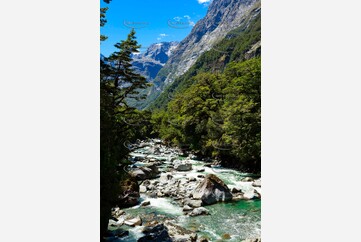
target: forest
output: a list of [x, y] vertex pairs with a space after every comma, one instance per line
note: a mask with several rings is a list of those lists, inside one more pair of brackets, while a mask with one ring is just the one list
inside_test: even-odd
[[[233, 168], [240, 171], [260, 174], [261, 164], [261, 63], [260, 50], [252, 55], [245, 58], [246, 51], [256, 42], [260, 40], [260, 17], [252, 20], [252, 27], [246, 29], [241, 27], [228, 34], [236, 38], [225, 38], [214, 48], [202, 55], [191, 69], [180, 77], [169, 87], [145, 110], [140, 110], [127, 104], [130, 98], [139, 101], [145, 100], [146, 94], [142, 91], [152, 85], [132, 68], [132, 53], [138, 52], [141, 47], [137, 41], [135, 29], [131, 30], [127, 38], [115, 44], [116, 51], [106, 58], [100, 60], [100, 117], [101, 125], [100, 129], [101, 143], [100, 149], [101, 217], [101, 240], [107, 232], [112, 207], [127, 207], [126, 201], [123, 196], [125, 183], [132, 186], [139, 190], [138, 184], [134, 182], [126, 171], [126, 167], [130, 164], [129, 157], [131, 150], [128, 144], [151, 138], [160, 138], [168, 147], [177, 147], [186, 154], [192, 154], [204, 160], [217, 161], [225, 167]], [[100, 14], [101, 26], [106, 24], [106, 14], [107, 8], [101, 8]], [[105, 41], [108, 37], [101, 35], [100, 40]]]

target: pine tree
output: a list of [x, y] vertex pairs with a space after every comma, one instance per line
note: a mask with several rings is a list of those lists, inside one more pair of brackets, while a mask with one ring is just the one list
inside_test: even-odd
[[[106, 12], [108, 9], [108, 7], [103, 7], [105, 8], [100, 8], [100, 27], [103, 27], [105, 25], [107, 21], [105, 17], [106, 17]], [[108, 38], [104, 35], [100, 35], [100, 41], [104, 41]]]
[[114, 63], [111, 75], [111, 79], [113, 82], [112, 86], [117, 92], [114, 97], [116, 104], [121, 105], [126, 105], [125, 97], [132, 98], [139, 100], [145, 96], [139, 96], [139, 90], [148, 87], [149, 85], [144, 77], [134, 71], [131, 64], [132, 58], [132, 53], [137, 53], [141, 46], [137, 44], [135, 33], [134, 29], [132, 29], [128, 36], [126, 40], [122, 41], [114, 45], [119, 50], [112, 54], [108, 59]]
[[134, 120], [141, 119], [144, 114], [127, 105], [126, 99], [139, 94], [139, 90], [148, 86], [145, 78], [135, 72], [132, 68], [132, 53], [137, 52], [140, 47], [137, 43], [134, 30], [131, 30], [126, 40], [120, 42], [114, 45], [118, 49], [108, 58], [101, 59], [100, 64], [101, 71], [100, 76], [100, 110], [101, 126], [100, 133], [101, 141], [100, 147], [101, 197], [101, 233], [104, 234], [107, 229], [111, 208], [117, 205], [122, 206], [118, 203], [120, 198], [119, 183], [126, 177], [123, 167], [128, 164], [126, 159], [129, 151], [123, 144], [128, 141], [133, 141], [139, 136], [143, 129], [138, 128], [128, 124], [125, 120]]

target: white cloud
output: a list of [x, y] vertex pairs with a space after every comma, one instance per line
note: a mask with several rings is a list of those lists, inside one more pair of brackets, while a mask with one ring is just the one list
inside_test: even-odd
[[158, 41], [160, 41], [164, 38], [170, 35], [163, 33], [162, 33], [160, 34], [159, 35], [157, 38]]
[[192, 18], [188, 15], [184, 15], [184, 19], [185, 18], [189, 20]]
[[198, 3], [201, 4], [208, 3], [212, 1], [210, 0], [198, 0]]
[[181, 17], [177, 16], [178, 17], [174, 17], [174, 20], [179, 21], [182, 19]]
[[189, 21], [189, 25], [191, 26], [195, 26], [195, 25], [194, 21]]

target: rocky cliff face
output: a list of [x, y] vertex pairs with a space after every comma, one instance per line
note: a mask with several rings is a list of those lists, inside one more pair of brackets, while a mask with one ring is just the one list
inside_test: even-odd
[[164, 42], [153, 44], [143, 53], [133, 55], [133, 65], [138, 72], [147, 78], [148, 81], [152, 81], [156, 76], [160, 70], [168, 60], [179, 43], [174, 41], [172, 42]]
[[175, 78], [186, 72], [196, 61], [199, 56], [206, 51], [210, 50], [218, 41], [225, 37], [228, 32], [237, 27], [245, 20], [248, 13], [258, 5], [260, 6], [260, 0], [213, 0], [209, 8], [206, 16], [196, 24], [189, 35], [181, 42], [174, 52], [174, 53], [163, 68], [163, 69], [167, 69], [158, 75], [156, 81], [157, 86], [167, 85], [173, 82]]

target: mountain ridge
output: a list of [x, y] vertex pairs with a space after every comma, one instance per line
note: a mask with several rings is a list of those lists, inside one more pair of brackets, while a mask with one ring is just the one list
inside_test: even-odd
[[[173, 96], [177, 92], [188, 87], [193, 83], [192, 78], [200, 72], [213, 72], [211, 73], [221, 72], [230, 61], [243, 61], [255, 57], [260, 56], [261, 48], [261, 18], [260, 14], [261, 10], [260, 4], [255, 4], [239, 27], [227, 33], [223, 39], [221, 40], [209, 50], [203, 53], [192, 66], [183, 74], [175, 79], [174, 81], [164, 88], [163, 92], [153, 101], [146, 107], [149, 109], [165, 108], [170, 99], [169, 96]], [[160, 73], [164, 70], [163, 68]]]
[[220, 41], [232, 30], [240, 26], [246, 19], [250, 11], [260, 5], [260, 0], [213, 0], [208, 9], [206, 16], [197, 22], [189, 35], [179, 43], [173, 54], [154, 79], [153, 86], [149, 92], [144, 104], [147, 108], [164, 90], [168, 86], [180, 76], [187, 72], [196, 62], [202, 54], [208, 51]]

